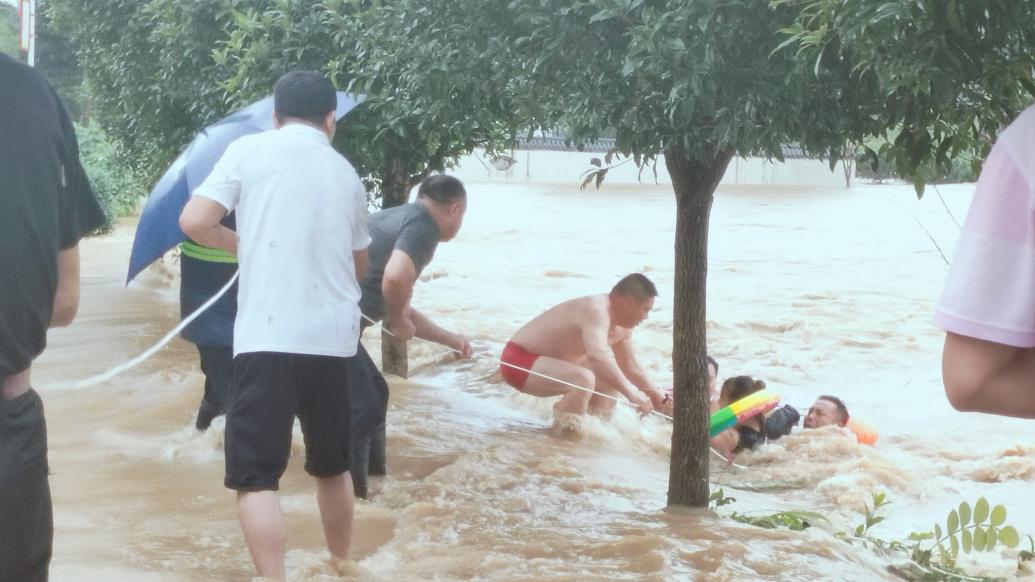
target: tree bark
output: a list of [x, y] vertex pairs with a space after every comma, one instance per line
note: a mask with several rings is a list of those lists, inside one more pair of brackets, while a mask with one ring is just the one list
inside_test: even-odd
[[709, 402], [706, 360], [707, 349], [706, 326], [706, 296], [708, 225], [714, 192], [733, 156], [733, 150], [719, 150], [703, 159], [691, 159], [680, 146], [666, 148], [665, 155], [666, 165], [672, 179], [677, 205], [673, 341], [674, 402], [675, 406], [668, 498], [669, 505], [707, 507], [709, 495]]
[[[386, 209], [405, 204], [408, 200], [410, 185], [409, 174], [400, 158], [388, 158], [381, 188], [382, 200], [382, 208]], [[386, 373], [392, 374], [404, 378], [408, 378], [408, 361], [407, 342], [399, 340], [382, 330], [382, 370]]]

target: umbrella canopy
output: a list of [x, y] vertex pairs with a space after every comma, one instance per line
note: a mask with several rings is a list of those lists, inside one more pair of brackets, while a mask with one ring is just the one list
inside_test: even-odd
[[[127, 276], [127, 284], [140, 272], [170, 249], [187, 238], [179, 228], [179, 217], [192, 192], [202, 183], [230, 144], [242, 136], [273, 129], [273, 97], [269, 96], [241, 109], [201, 131], [168, 168], [150, 193], [137, 225]], [[338, 92], [336, 114], [338, 121], [363, 101], [365, 97]]]

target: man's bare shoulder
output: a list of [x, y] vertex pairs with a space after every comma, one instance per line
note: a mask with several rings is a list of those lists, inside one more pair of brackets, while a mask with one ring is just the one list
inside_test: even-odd
[[604, 315], [606, 317], [608, 313], [608, 296], [605, 294], [596, 294], [575, 298], [558, 305], [571, 313], [580, 317]]

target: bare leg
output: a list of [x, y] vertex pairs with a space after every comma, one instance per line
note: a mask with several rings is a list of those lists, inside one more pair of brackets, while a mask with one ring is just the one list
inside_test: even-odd
[[351, 542], [355, 500], [351, 475], [347, 472], [339, 476], [327, 478], [317, 478], [317, 498], [328, 549], [333, 557], [342, 560], [347, 558]]
[[597, 383], [596, 390], [588, 404], [588, 411], [593, 414], [609, 420], [612, 417], [617, 404], [616, 400], [602, 396], [600, 394], [621, 398], [622, 397], [619, 391], [610, 385], [602, 382]]
[[[578, 389], [531, 373], [521, 391], [534, 396], [545, 397], [564, 395], [554, 409], [560, 412], [584, 415], [593, 392]], [[589, 369], [558, 359], [543, 356], [538, 358], [531, 369], [534, 372], [555, 378], [587, 389], [592, 391], [595, 383], [595, 376]]]
[[259, 576], [279, 580], [285, 580], [284, 556], [286, 541], [286, 528], [276, 491], [257, 491], [255, 492], [238, 492], [237, 501], [240, 521], [245, 538]]

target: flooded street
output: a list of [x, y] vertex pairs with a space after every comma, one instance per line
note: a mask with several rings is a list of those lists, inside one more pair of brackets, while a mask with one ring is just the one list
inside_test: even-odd
[[[358, 504], [352, 563], [341, 573], [327, 565], [312, 481], [303, 473], [300, 431], [280, 492], [289, 528], [288, 576], [295, 580], [776, 580], [894, 580], [884, 560], [833, 535], [855, 528], [872, 493], [886, 492], [893, 503], [873, 535], [890, 540], [930, 527], [961, 501], [983, 496], [1010, 509], [1009, 522], [1026, 535], [1034, 523], [1035, 433], [1032, 422], [953, 411], [939, 380], [942, 334], [930, 321], [948, 269], [924, 227], [950, 258], [959, 231], [933, 189], [918, 203], [911, 186], [862, 186], [847, 190], [776, 187], [719, 187], [711, 221], [708, 320], [710, 352], [720, 363], [719, 377], [752, 374], [778, 390], [785, 402], [806, 409], [820, 393], [840, 396], [853, 414], [881, 431], [877, 448], [862, 447], [827, 430], [799, 432], [737, 459], [747, 469], [714, 467], [712, 478], [738, 501], [714, 513], [665, 511], [671, 426], [658, 416], [642, 421], [623, 408], [610, 424], [592, 418], [581, 441], [550, 435], [552, 400], [527, 397], [504, 385], [492, 361], [517, 327], [551, 305], [575, 296], [606, 291], [624, 274], [644, 271], [662, 291], [655, 310], [634, 336], [641, 362], [659, 385], [670, 385], [675, 198], [665, 186], [614, 186], [580, 193], [577, 186], [474, 184], [469, 184], [469, 212], [458, 239], [440, 246], [414, 294], [414, 306], [469, 337], [484, 357], [459, 363], [443, 347], [411, 342], [411, 378], [393, 381], [388, 424], [389, 477], [373, 482], [373, 497]], [[178, 339], [146, 363], [98, 387], [70, 391], [59, 386], [103, 371], [144, 351], [178, 322], [176, 267], [154, 266], [127, 290], [123, 285], [134, 225], [126, 221], [113, 234], [83, 242], [83, 305], [73, 327], [51, 331], [49, 348], [34, 366], [34, 382], [47, 405], [56, 529], [52, 581], [249, 580], [252, 566], [238, 525], [233, 493], [223, 488], [222, 419], [204, 434], [192, 427], [203, 384], [194, 347]], [[817, 510], [831, 520], [801, 532], [762, 529], [732, 521], [728, 513], [784, 509]], [[960, 562], [971, 572], [1009, 577], [1017, 569], [1012, 554], [995, 552]], [[939, 187], [951, 212], [962, 223], [973, 186]], [[380, 352], [375, 334], [368, 330], [364, 342], [375, 356]]]

